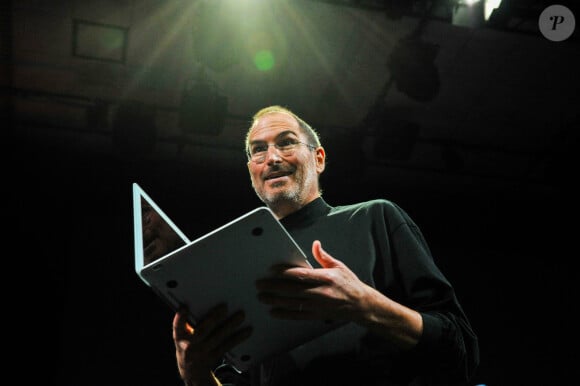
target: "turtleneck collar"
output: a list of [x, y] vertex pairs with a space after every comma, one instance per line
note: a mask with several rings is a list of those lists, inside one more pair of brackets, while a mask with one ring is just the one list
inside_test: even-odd
[[318, 197], [297, 211], [290, 214], [279, 221], [288, 229], [296, 228], [314, 222], [318, 218], [327, 215], [332, 207], [325, 202], [322, 197]]

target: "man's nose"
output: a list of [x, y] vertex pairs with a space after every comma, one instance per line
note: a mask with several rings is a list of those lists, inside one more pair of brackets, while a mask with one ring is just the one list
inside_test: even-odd
[[273, 145], [269, 145], [266, 154], [266, 161], [268, 164], [273, 163], [280, 162], [282, 159], [280, 155], [279, 151], [277, 147]]

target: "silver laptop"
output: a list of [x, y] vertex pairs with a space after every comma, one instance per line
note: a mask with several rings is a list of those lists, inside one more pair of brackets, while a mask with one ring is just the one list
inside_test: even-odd
[[191, 242], [144, 191], [138, 184], [133, 183], [133, 192], [135, 247], [135, 269], [140, 278], [158, 294], [174, 311], [185, 305], [190, 313], [190, 320], [193, 325], [211, 308], [221, 303], [226, 303], [230, 312], [243, 309], [246, 316], [245, 323], [254, 327], [252, 336], [230, 351], [225, 357], [238, 370], [243, 371], [268, 358], [296, 347], [342, 324], [338, 322], [324, 321], [298, 321], [274, 319], [268, 313], [269, 307], [259, 302], [254, 282], [259, 278], [267, 276], [271, 267], [277, 264], [290, 264], [312, 268], [305, 254], [267, 207], [259, 207]]
[[157, 205], [141, 187], [137, 183], [133, 183], [133, 205], [134, 239], [134, 249], [135, 271], [146, 284], [150, 285], [143, 277], [141, 273], [145, 266], [161, 258], [190, 243], [190, 241], [187, 237]]

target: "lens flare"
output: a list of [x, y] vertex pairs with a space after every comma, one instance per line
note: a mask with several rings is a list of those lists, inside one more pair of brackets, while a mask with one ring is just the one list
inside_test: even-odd
[[274, 67], [275, 63], [275, 59], [273, 53], [269, 50], [259, 50], [254, 56], [254, 63], [257, 69], [261, 71], [269, 71]]

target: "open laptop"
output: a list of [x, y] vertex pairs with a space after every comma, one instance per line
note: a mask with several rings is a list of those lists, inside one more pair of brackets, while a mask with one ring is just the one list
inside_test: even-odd
[[[230, 312], [243, 309], [246, 316], [245, 323], [254, 327], [252, 336], [226, 354], [226, 359], [238, 370], [243, 371], [268, 358], [296, 347], [342, 324], [338, 322], [326, 321], [299, 321], [274, 319], [268, 314], [269, 307], [259, 302], [254, 282], [259, 278], [267, 276], [272, 265], [279, 264], [290, 264], [312, 268], [307, 257], [267, 207], [259, 207], [193, 241], [188, 238], [155, 203], [138, 184], [133, 183], [135, 269], [140, 278], [149, 286], [174, 310], [185, 305], [190, 313], [190, 322], [195, 327], [196, 320], [202, 317], [211, 308], [221, 303], [226, 303]], [[152, 230], [153, 224], [157, 229]]]
[[[134, 237], [134, 251], [135, 271], [148, 286], [149, 284], [143, 277], [141, 273], [145, 266], [161, 258], [190, 243], [189, 239], [157, 205], [141, 187], [137, 183], [133, 183], [133, 215]], [[163, 245], [159, 245], [162, 238], [166, 240]], [[149, 224], [154, 229], [148, 230]]]

